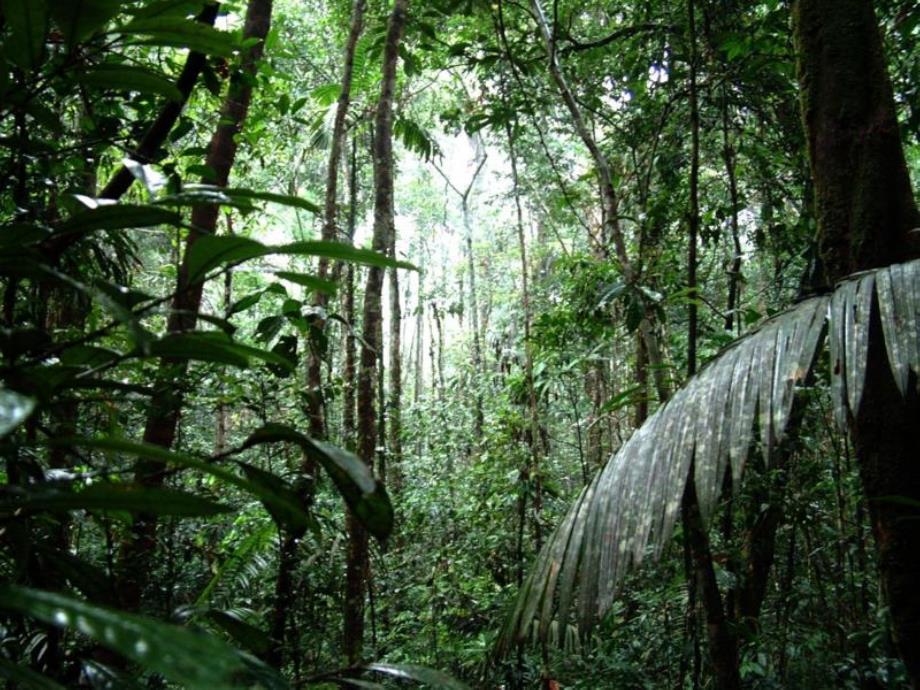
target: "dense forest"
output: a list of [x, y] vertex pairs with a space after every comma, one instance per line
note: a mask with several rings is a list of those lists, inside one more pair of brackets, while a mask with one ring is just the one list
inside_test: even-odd
[[0, 677], [8, 688], [532, 688], [920, 688], [920, 217], [911, 180], [920, 177], [920, 7], [908, 0], [325, 0], [0, 0]]

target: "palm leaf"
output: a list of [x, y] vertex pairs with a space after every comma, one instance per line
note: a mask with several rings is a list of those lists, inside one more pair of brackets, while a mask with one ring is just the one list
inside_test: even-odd
[[870, 320], [878, 309], [890, 366], [901, 393], [906, 394], [912, 373], [920, 375], [920, 260], [858, 274], [841, 282], [832, 294], [812, 297], [773, 317], [719, 354], [640, 427], [582, 492], [539, 555], [498, 640], [496, 652], [501, 656], [533, 632], [546, 641], [554, 629], [567, 629], [572, 615], [584, 634], [608, 611], [625, 573], [649, 554], [659, 557], [672, 534], [691, 466], [702, 516], [708, 521], [716, 506], [728, 466], [737, 485], [755, 438], [767, 464], [786, 434], [796, 387], [811, 373], [826, 328], [830, 335], [831, 384], [836, 418], [843, 429], [859, 407], [865, 380]]

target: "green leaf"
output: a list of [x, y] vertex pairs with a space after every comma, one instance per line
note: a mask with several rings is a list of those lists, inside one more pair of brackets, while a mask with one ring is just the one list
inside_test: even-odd
[[306, 513], [303, 509], [291, 510], [286, 506], [299, 506], [303, 503], [299, 495], [282, 479], [274, 474], [244, 462], [237, 462], [249, 481], [263, 490], [264, 494], [283, 499], [282, 505], [271, 501], [264, 504], [267, 511], [276, 523], [280, 529], [286, 529], [298, 535], [302, 534], [311, 525]]
[[185, 263], [188, 271], [188, 280], [191, 285], [199, 282], [213, 269], [226, 264], [232, 264], [266, 255], [270, 250], [257, 241], [242, 237], [232, 236], [202, 235], [192, 244], [185, 259]]
[[27, 71], [39, 65], [43, 56], [45, 40], [48, 27], [48, 14], [45, 0], [0, 0], [0, 10], [11, 30], [4, 41], [4, 47], [8, 56], [18, 66]]
[[300, 197], [275, 193], [238, 188], [224, 188], [223, 191], [232, 199], [237, 200], [241, 199], [248, 200], [253, 199], [262, 201], [266, 201], [304, 210], [317, 214], [321, 213], [321, 208], [315, 203]]
[[26, 420], [33, 412], [36, 404], [34, 399], [9, 389], [0, 389], [0, 438], [4, 437]]
[[335, 294], [337, 290], [337, 286], [335, 282], [318, 278], [308, 274], [284, 271], [277, 271], [274, 275], [280, 278], [305, 287], [316, 292], [322, 292], [331, 296]]
[[309, 526], [313, 521], [299, 503], [292, 503], [287, 497], [276, 494], [266, 487], [239, 476], [235, 472], [193, 456], [164, 449], [151, 444], [134, 442], [114, 437], [90, 438], [77, 437], [56, 441], [66, 445], [119, 453], [123, 453], [156, 461], [168, 465], [197, 470], [238, 488], [258, 498], [266, 505], [272, 505], [273, 509], [283, 512], [289, 516], [298, 513], [302, 514], [301, 520]]
[[[125, 612], [96, 606], [61, 594], [13, 586], [0, 590], [0, 607], [23, 614], [59, 628], [72, 628], [132, 661], [186, 688], [193, 690], [210, 690], [251, 687], [254, 673], [276, 675], [262, 664], [247, 656], [215, 637]], [[283, 688], [280, 678], [277, 682]]]
[[7, 687], [22, 687], [28, 690], [64, 690], [64, 687], [58, 684], [49, 678], [29, 668], [15, 664], [4, 658], [0, 657], [0, 676], [13, 683]]
[[258, 291], [247, 295], [233, 303], [233, 304], [228, 311], [228, 317], [247, 310], [258, 303], [265, 293], [265, 290], [260, 290]]
[[5, 495], [0, 496], [0, 514], [17, 514], [21, 511], [28, 512], [48, 511], [53, 512], [76, 510], [105, 510], [128, 511], [148, 514], [190, 517], [207, 516], [228, 512], [231, 508], [183, 491], [158, 488], [147, 488], [130, 484], [96, 483], [80, 491], [44, 486], [32, 488], [10, 487]]
[[293, 370], [294, 364], [287, 358], [276, 353], [233, 341], [226, 333], [211, 331], [194, 331], [192, 332], [168, 334], [161, 339], [150, 344], [149, 351], [151, 355], [175, 359], [181, 359], [224, 364], [245, 368], [249, 366], [251, 357], [281, 367], [287, 370]]
[[271, 648], [271, 639], [264, 631], [242, 620], [231, 612], [211, 609], [207, 613], [207, 618], [222, 630], [229, 634], [234, 640], [256, 654], [263, 654]]
[[138, 18], [113, 30], [112, 32], [132, 37], [131, 42], [137, 44], [188, 48], [202, 53], [219, 57], [231, 57], [239, 47], [237, 34], [224, 32], [195, 20], [176, 16], [162, 15], [153, 17]]
[[172, 359], [200, 361], [234, 366], [245, 368], [249, 366], [249, 358], [238, 350], [231, 341], [221, 333], [196, 331], [194, 332], [168, 334], [161, 339], [150, 344], [149, 351], [151, 355]]
[[329, 475], [350, 508], [372, 534], [380, 540], [385, 540], [393, 529], [393, 509], [384, 487], [374, 478], [368, 465], [352, 453], [311, 439], [288, 426], [277, 424], [268, 424], [255, 431], [243, 445], [247, 448], [267, 443], [285, 442], [299, 445], [307, 455], [322, 466]]
[[178, 226], [181, 222], [181, 217], [176, 213], [153, 205], [106, 204], [82, 211], [72, 216], [58, 226], [58, 233], [63, 235], [76, 234], [82, 234], [99, 230], [114, 230], [134, 228], [152, 227], [164, 224]]
[[183, 98], [175, 84], [163, 75], [154, 71], [130, 65], [120, 64], [103, 64], [81, 71], [77, 76], [78, 81], [85, 85], [102, 89], [132, 91], [161, 95], [173, 101], [179, 101]]
[[393, 259], [373, 250], [353, 247], [352, 245], [340, 242], [320, 240], [312, 240], [293, 243], [272, 248], [272, 253], [317, 256], [340, 260], [364, 265], [385, 268], [402, 268], [412, 270], [418, 270], [413, 264]]
[[49, 0], [51, 15], [70, 47], [88, 38], [100, 29], [121, 10], [121, 0]]

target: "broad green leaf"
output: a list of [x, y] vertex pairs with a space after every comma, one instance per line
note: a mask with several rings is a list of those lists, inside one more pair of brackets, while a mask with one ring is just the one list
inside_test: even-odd
[[233, 303], [228, 311], [228, 317], [247, 310], [258, 303], [265, 293], [265, 290], [261, 290], [247, 295]]
[[48, 0], [51, 15], [67, 42], [69, 47], [86, 39], [102, 28], [121, 10], [122, 0]]
[[149, 352], [153, 355], [167, 358], [199, 361], [230, 365], [245, 368], [249, 366], [249, 358], [238, 349], [225, 335], [215, 332], [195, 332], [168, 334], [161, 339], [150, 344]]
[[141, 487], [129, 484], [96, 483], [80, 491], [44, 486], [33, 488], [11, 487], [5, 495], [0, 496], [0, 514], [12, 515], [27, 512], [84, 510], [104, 510], [129, 511], [159, 515], [168, 515], [189, 517], [214, 515], [231, 510], [231, 508], [183, 491], [171, 489]]
[[402, 268], [412, 270], [418, 270], [413, 264], [393, 259], [385, 255], [369, 249], [357, 248], [345, 243], [321, 240], [312, 240], [293, 243], [272, 248], [272, 253], [315, 256], [330, 258], [370, 266], [385, 268]]
[[96, 606], [61, 594], [21, 587], [9, 586], [0, 590], [0, 608], [17, 612], [63, 629], [73, 629], [146, 668], [190, 690], [211, 690], [253, 687], [253, 673], [269, 673], [267, 668], [215, 637], [126, 612]]
[[267, 443], [285, 442], [299, 445], [306, 454], [323, 467], [330, 476], [349, 507], [371, 533], [380, 540], [385, 540], [393, 529], [393, 509], [384, 487], [374, 478], [368, 465], [350, 452], [311, 439], [288, 426], [277, 424], [268, 424], [255, 431], [244, 444], [246, 448]]
[[186, 48], [210, 55], [221, 57], [231, 57], [239, 47], [237, 34], [218, 30], [195, 20], [173, 15], [162, 15], [153, 17], [138, 18], [113, 30], [113, 32], [131, 37], [131, 42], [137, 44]]
[[57, 581], [66, 582], [78, 590], [90, 600], [103, 605], [113, 604], [118, 600], [114, 580], [109, 578], [103, 569], [71, 553], [67, 550], [59, 550], [41, 542], [36, 542], [33, 546], [40, 560], [41, 567], [54, 576]]
[[276, 494], [266, 487], [239, 476], [234, 472], [218, 465], [193, 456], [164, 449], [151, 444], [134, 442], [114, 437], [88, 438], [77, 437], [57, 441], [62, 444], [117, 453], [121, 453], [156, 461], [173, 466], [194, 469], [240, 489], [258, 498], [266, 505], [270, 504], [275, 510], [290, 515], [301, 513], [303, 521], [307, 524], [312, 524], [312, 520], [299, 503], [293, 503], [284, 496]]
[[81, 234], [99, 230], [113, 230], [134, 228], [151, 227], [166, 224], [177, 226], [181, 223], [181, 218], [177, 213], [156, 206], [144, 205], [114, 204], [106, 204], [82, 211], [74, 215], [59, 225], [58, 234]]
[[104, 64], [89, 68], [79, 73], [77, 78], [84, 85], [103, 89], [131, 91], [161, 95], [173, 101], [180, 101], [182, 96], [175, 84], [163, 75], [154, 71], [130, 65], [120, 64]]
[[0, 656], [0, 676], [12, 683], [7, 687], [21, 687], [27, 690], [64, 690], [64, 687], [58, 684], [49, 678], [29, 668], [14, 663]]
[[10, 31], [4, 42], [4, 47], [7, 54], [16, 65], [27, 71], [39, 65], [44, 52], [44, 47], [48, 26], [47, 3], [43, 0], [0, 0], [0, 9], [9, 27]]
[[274, 474], [244, 462], [238, 462], [246, 477], [252, 484], [261, 488], [265, 495], [283, 499], [282, 505], [272, 501], [265, 502], [265, 508], [279, 527], [300, 535], [311, 525], [304, 509], [291, 510], [286, 506], [299, 506], [303, 503], [299, 495], [282, 479]]
[[305, 287], [316, 292], [322, 292], [330, 295], [334, 295], [338, 289], [335, 281], [325, 280], [308, 274], [284, 271], [277, 271], [274, 275], [280, 278]]
[[243, 199], [247, 200], [252, 199], [263, 201], [267, 201], [308, 211], [317, 214], [321, 213], [321, 208], [316, 204], [300, 197], [275, 193], [238, 188], [226, 188], [222, 190], [232, 199]]
[[256, 654], [263, 654], [271, 648], [271, 639], [264, 631], [242, 620], [231, 612], [223, 611], [216, 609], [210, 609], [207, 613], [207, 618], [222, 630], [229, 634], [235, 641]]
[[50, 231], [44, 227], [27, 223], [12, 223], [0, 226], [0, 250], [6, 251], [10, 249], [17, 249], [26, 245], [41, 242], [49, 237]]
[[5, 437], [29, 417], [35, 408], [35, 400], [10, 389], [0, 389], [0, 438]]
[[185, 259], [185, 263], [188, 271], [188, 280], [191, 285], [203, 280], [212, 269], [228, 264], [233, 264], [266, 255], [270, 250], [261, 243], [247, 238], [234, 236], [202, 235], [192, 244]]

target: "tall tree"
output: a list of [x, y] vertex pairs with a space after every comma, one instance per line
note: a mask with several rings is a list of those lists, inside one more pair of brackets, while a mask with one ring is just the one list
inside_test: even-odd
[[[238, 147], [237, 136], [243, 127], [251, 100], [256, 72], [271, 21], [272, 0], [249, 0], [242, 35], [251, 45], [244, 51], [239, 68], [232, 77], [221, 109], [217, 127], [209, 144], [206, 164], [214, 173], [213, 182], [220, 186], [227, 185]], [[190, 281], [188, 262], [190, 251], [198, 238], [216, 232], [219, 206], [209, 204], [194, 206], [184, 249], [184, 259], [178, 274], [176, 287], [167, 323], [168, 333], [179, 333], [195, 330], [204, 287], [202, 280]], [[174, 441], [183, 405], [182, 380], [187, 367], [187, 359], [175, 360], [164, 356], [154, 386], [154, 393], [149, 405], [143, 438], [145, 442], [169, 449]], [[124, 543], [119, 556], [119, 591], [123, 606], [129, 610], [138, 610], [150, 573], [150, 564], [156, 549], [156, 516], [140, 514], [133, 524], [130, 536]], [[141, 460], [135, 468], [135, 479], [140, 486], [159, 487], [163, 481], [162, 463]]]
[[[386, 253], [394, 221], [393, 146], [393, 109], [400, 45], [408, 13], [409, 0], [395, 0], [389, 19], [383, 55], [381, 89], [374, 120], [373, 164], [374, 174], [374, 220], [372, 246], [377, 252]], [[359, 456], [369, 465], [373, 466], [378, 441], [375, 397], [379, 353], [382, 349], [381, 324], [382, 319], [381, 298], [384, 270], [372, 265], [368, 270], [362, 314], [363, 337], [360, 355], [357, 397], [357, 448]], [[347, 557], [343, 645], [345, 658], [350, 663], [356, 663], [363, 655], [364, 631], [364, 599], [369, 567], [367, 531], [350, 511], [346, 519], [349, 541]]]
[[[337, 229], [339, 168], [343, 153], [343, 148], [346, 132], [346, 119], [350, 105], [356, 47], [363, 29], [366, 0], [354, 0], [350, 29], [344, 50], [342, 72], [339, 96], [337, 101], [327, 166], [322, 229], [321, 238], [327, 242], [340, 239]], [[314, 319], [307, 369], [308, 414], [311, 434], [317, 438], [325, 438], [326, 428], [322, 379], [322, 345], [326, 319], [323, 311], [328, 303], [328, 295], [322, 290], [315, 292], [314, 305], [319, 312]], [[321, 256], [318, 263], [318, 277], [325, 280], [329, 274], [329, 259]]]
[[[820, 259], [828, 286], [854, 271], [870, 269], [920, 257], [920, 221], [900, 139], [896, 110], [872, 0], [797, 0], [792, 7], [797, 54], [802, 113], [814, 185]], [[849, 420], [878, 550], [883, 590], [891, 612], [893, 637], [915, 687], [920, 687], [920, 559], [920, 520], [916, 519], [916, 505], [920, 505], [920, 467], [917, 462], [917, 450], [920, 446], [920, 407], [915, 378], [902, 397], [889, 368], [877, 308], [869, 327], [868, 361], [862, 403]]]

